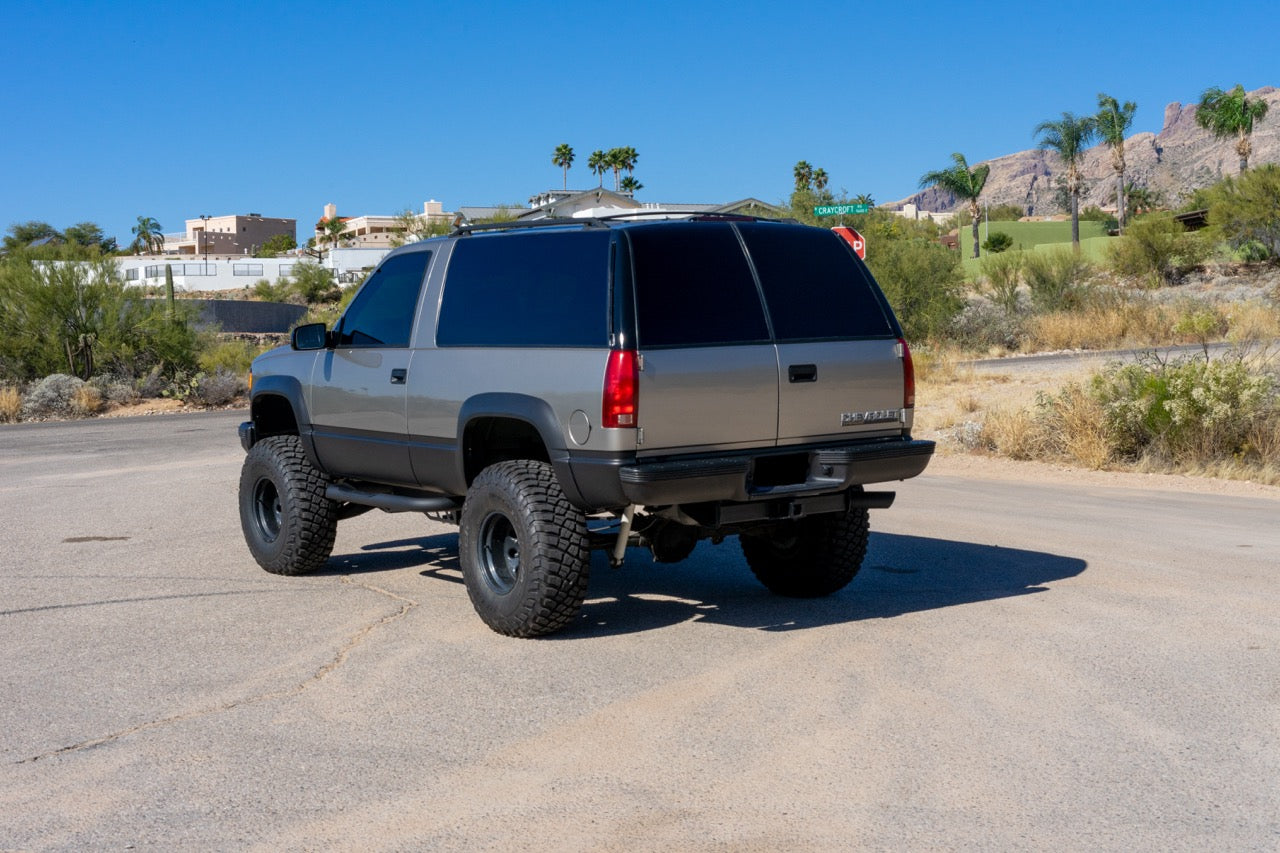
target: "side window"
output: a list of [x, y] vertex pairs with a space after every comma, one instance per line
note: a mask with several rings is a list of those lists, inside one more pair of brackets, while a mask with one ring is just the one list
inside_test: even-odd
[[463, 237], [455, 243], [446, 276], [436, 339], [437, 346], [554, 347], [603, 347], [608, 345], [609, 319], [609, 233], [603, 230], [525, 234], [511, 233]]
[[688, 223], [626, 229], [632, 245], [639, 345], [643, 347], [672, 347], [764, 342], [770, 339], [759, 294], [738, 238], [728, 223]]
[[343, 316], [337, 332], [337, 345], [344, 347], [408, 347], [420, 291], [431, 252], [419, 251], [388, 258], [367, 280]]
[[759, 277], [776, 338], [780, 341], [821, 340], [892, 336], [892, 327], [875, 293], [876, 286], [869, 273], [839, 236], [825, 229], [762, 223], [741, 223], [739, 227]]

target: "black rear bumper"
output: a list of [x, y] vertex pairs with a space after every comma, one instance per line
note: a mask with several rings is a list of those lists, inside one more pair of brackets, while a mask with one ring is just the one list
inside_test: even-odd
[[926, 468], [936, 446], [933, 441], [897, 438], [832, 445], [759, 449], [749, 452], [624, 462], [615, 459], [571, 457], [570, 464], [578, 489], [586, 503], [599, 507], [632, 504], [652, 506], [722, 501], [743, 502], [839, 492], [860, 485], [897, 481], [917, 476]]

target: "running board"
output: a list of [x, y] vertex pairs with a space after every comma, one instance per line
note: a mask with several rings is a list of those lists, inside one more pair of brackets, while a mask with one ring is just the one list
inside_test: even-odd
[[445, 496], [413, 496], [361, 490], [346, 484], [334, 483], [327, 487], [325, 493], [326, 498], [333, 501], [352, 503], [380, 509], [389, 512], [442, 512], [456, 510], [460, 505], [458, 500]]

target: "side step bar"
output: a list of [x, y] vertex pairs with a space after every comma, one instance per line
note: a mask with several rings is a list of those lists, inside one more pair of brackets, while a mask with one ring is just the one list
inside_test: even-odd
[[460, 503], [456, 499], [445, 496], [413, 496], [361, 490], [347, 484], [333, 483], [326, 488], [325, 495], [329, 500], [352, 503], [380, 509], [389, 512], [444, 512], [459, 509]]

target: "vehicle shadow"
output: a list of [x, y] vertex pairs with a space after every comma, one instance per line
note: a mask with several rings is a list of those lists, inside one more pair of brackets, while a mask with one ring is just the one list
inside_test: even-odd
[[[772, 595], [754, 578], [735, 542], [714, 546], [703, 542], [686, 561], [674, 564], [653, 563], [647, 549], [631, 548], [622, 567], [613, 569], [602, 553], [593, 554], [588, 594], [578, 620], [565, 631], [547, 639], [561, 640], [647, 631], [692, 620], [766, 631], [793, 631], [1049, 591], [1046, 584], [1080, 575], [1088, 566], [1082, 559], [1048, 553], [916, 536], [872, 532], [862, 570], [848, 587], [826, 599], [792, 599]], [[423, 567], [422, 577], [461, 584], [456, 534], [442, 534], [366, 545], [357, 554], [335, 555], [321, 574], [339, 575]]]

